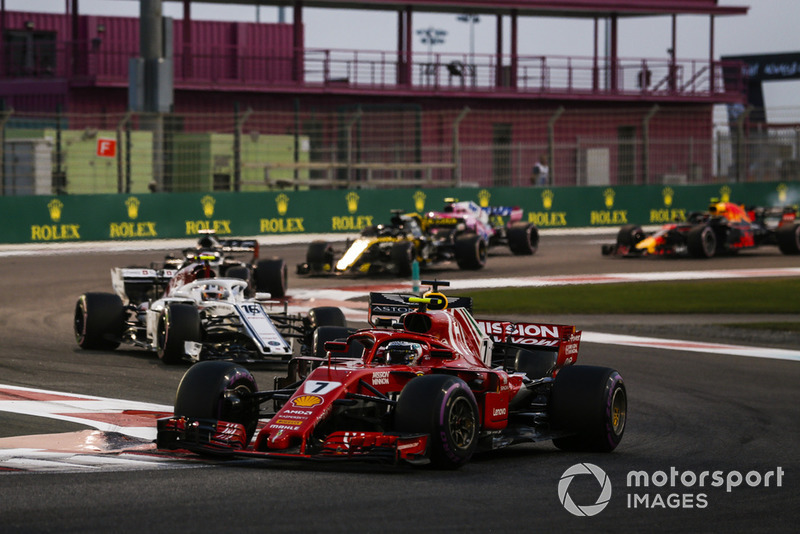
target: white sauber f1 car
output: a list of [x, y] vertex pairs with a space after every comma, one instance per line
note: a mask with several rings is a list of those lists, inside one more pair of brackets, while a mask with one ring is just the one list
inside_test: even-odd
[[[184, 361], [227, 360], [245, 363], [289, 360], [295, 352], [295, 340], [299, 341], [301, 355], [311, 349], [315, 328], [325, 326], [346, 331], [346, 321], [341, 309], [333, 307], [312, 308], [306, 316], [289, 314], [285, 302], [274, 301], [268, 293], [257, 293], [254, 298], [245, 297], [249, 282], [236, 278], [215, 278], [208, 264], [210, 257], [200, 256], [197, 261], [174, 272], [151, 269], [112, 269], [112, 279], [115, 293], [92, 292], [81, 295], [76, 304], [74, 318], [74, 331], [78, 345], [84, 349], [112, 350], [123, 344], [155, 351], [165, 364], [176, 364]], [[157, 286], [168, 280], [162, 298], [140, 302], [129, 298], [124, 290], [134, 280], [138, 288], [147, 283]]]

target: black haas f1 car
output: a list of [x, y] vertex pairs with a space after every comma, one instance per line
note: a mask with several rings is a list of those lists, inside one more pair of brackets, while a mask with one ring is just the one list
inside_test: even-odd
[[796, 209], [792, 207], [780, 208], [754, 208], [746, 209], [734, 203], [712, 201], [708, 212], [695, 212], [690, 214], [687, 221], [671, 223], [652, 233], [645, 232], [638, 225], [626, 225], [619, 230], [615, 244], [602, 245], [602, 255], [633, 257], [649, 255], [662, 256], [688, 256], [696, 258], [710, 258], [716, 255], [733, 254], [741, 250], [750, 249], [764, 245], [777, 245], [783, 254], [793, 255], [800, 254], [800, 226], [797, 222]]
[[[442, 212], [429, 212], [423, 215], [392, 210], [391, 224], [373, 226], [363, 230], [358, 238], [348, 243], [345, 252], [337, 252], [329, 242], [315, 241], [309, 245], [305, 262], [297, 266], [297, 274], [369, 274], [388, 273], [405, 277], [412, 275], [412, 265], [415, 260], [422, 268], [444, 262], [455, 261], [461, 270], [476, 270], [485, 267], [489, 248], [496, 246], [508, 246], [514, 255], [533, 255], [538, 248], [539, 234], [535, 225], [522, 221], [522, 209], [506, 207], [481, 208], [472, 201], [457, 202], [450, 199]], [[503, 222], [504, 217], [510, 218], [507, 223]]]
[[471, 298], [446, 298], [437, 288], [448, 283], [423, 281], [434, 289], [423, 297], [403, 294], [370, 294], [370, 328], [358, 330], [345, 339], [325, 342], [326, 358], [305, 357], [316, 365], [306, 377], [296, 375], [299, 365], [291, 366], [287, 378], [276, 377], [274, 390], [260, 391], [252, 374], [240, 365], [221, 362], [201, 362], [188, 369], [177, 390], [173, 415], [157, 421], [157, 445], [160, 450], [189, 450], [202, 455], [278, 459], [372, 460], [393, 463], [430, 464], [438, 468], [459, 468], [477, 451], [494, 450], [518, 443], [551, 440], [559, 449], [607, 452], [617, 448], [625, 430], [627, 406], [626, 388], [619, 373], [611, 368], [576, 365], [581, 334], [572, 326], [475, 319], [471, 314]]
[[136, 304], [159, 298], [166, 288], [172, 277], [180, 270], [197, 262], [200, 256], [205, 257], [204, 264], [212, 269], [213, 276], [242, 279], [248, 283], [247, 293], [250, 297], [255, 293], [269, 293], [272, 298], [281, 298], [285, 296], [288, 285], [288, 271], [284, 260], [279, 258], [259, 259], [260, 247], [258, 241], [253, 239], [219, 239], [213, 230], [201, 230], [197, 245], [183, 250], [180, 257], [170, 253], [162, 263], [153, 263], [148, 267], [130, 267], [112, 270], [112, 277], [116, 292], [124, 292], [127, 299]]
[[[289, 314], [286, 302], [273, 300], [268, 293], [255, 293], [254, 297], [248, 297], [248, 282], [242, 279], [217, 277], [212, 263], [219, 257], [213, 254], [202, 254], [167, 277], [164, 272], [151, 269], [132, 269], [112, 270], [115, 293], [89, 292], [80, 296], [75, 307], [73, 327], [77, 344], [84, 349], [113, 350], [122, 344], [154, 351], [165, 364], [211, 360], [229, 360], [241, 362], [289, 361], [295, 353], [295, 340], [299, 340], [300, 353], [305, 353], [312, 347], [314, 331], [322, 325], [334, 330], [346, 328], [345, 317], [339, 308], [331, 307], [312, 308], [306, 316]], [[141, 296], [159, 292], [164, 282], [165, 287], [159, 298], [141, 301]], [[135, 280], [135, 298], [130, 298], [126, 292], [131, 279]]]

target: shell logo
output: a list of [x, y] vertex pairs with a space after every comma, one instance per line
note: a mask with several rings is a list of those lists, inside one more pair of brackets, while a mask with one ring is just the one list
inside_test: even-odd
[[779, 202], [784, 203], [787, 201], [788, 189], [789, 189], [787, 185], [785, 184], [779, 184], [777, 187]]
[[360, 197], [356, 192], [351, 192], [346, 195], [347, 208], [350, 213], [356, 213], [358, 209], [358, 202]]
[[129, 197], [125, 202], [127, 209], [129, 219], [135, 219], [138, 217], [138, 213], [140, 204], [140, 201], [135, 197]]
[[665, 187], [662, 191], [662, 195], [664, 199], [664, 205], [667, 207], [671, 207], [674, 196], [674, 190], [669, 187]]
[[275, 199], [277, 206], [278, 213], [282, 216], [286, 214], [288, 210], [289, 198], [286, 194], [280, 193]]
[[721, 202], [729, 202], [730, 200], [731, 191], [730, 187], [726, 186], [724, 186], [720, 188], [720, 192]]
[[61, 219], [62, 211], [64, 205], [61, 201], [57, 199], [52, 199], [47, 205], [50, 216], [53, 222], [57, 222]]
[[544, 209], [548, 210], [552, 208], [554, 196], [553, 190], [547, 189], [542, 192], [541, 196]]
[[312, 407], [320, 404], [324, 401], [321, 397], [314, 395], [303, 395], [292, 400], [292, 405], [300, 407]]
[[491, 194], [488, 190], [483, 189], [478, 193], [479, 205], [483, 208], [488, 207], [490, 202]]
[[608, 188], [603, 191], [604, 202], [605, 206], [609, 209], [613, 207], [614, 203], [614, 198], [615, 194], [614, 189]]
[[203, 207], [204, 214], [207, 218], [211, 218], [214, 213], [215, 199], [207, 194], [201, 199], [201, 203]]
[[420, 212], [424, 211], [426, 196], [422, 191], [417, 191], [413, 196], [416, 211]]

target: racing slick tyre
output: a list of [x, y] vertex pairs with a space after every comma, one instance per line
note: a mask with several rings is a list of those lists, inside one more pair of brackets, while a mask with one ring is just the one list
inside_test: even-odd
[[194, 305], [179, 303], [169, 303], [159, 318], [156, 343], [158, 357], [164, 364], [171, 365], [180, 363], [184, 360], [185, 352], [184, 343], [188, 341], [201, 342], [201, 333], [199, 312]]
[[412, 276], [412, 265], [414, 258], [414, 250], [413, 243], [409, 242], [399, 242], [392, 245], [391, 258], [394, 265], [394, 271], [397, 276], [404, 277]]
[[454, 469], [466, 464], [477, 448], [480, 422], [477, 403], [472, 392], [464, 381], [454, 376], [437, 374], [423, 376], [410, 380], [402, 390], [398, 398], [394, 414], [394, 426], [397, 433], [428, 434], [431, 464], [434, 468], [445, 469]]
[[477, 270], [482, 268], [486, 265], [487, 251], [487, 244], [481, 237], [476, 234], [463, 234], [457, 237], [455, 243], [455, 255], [457, 264], [461, 270]]
[[322, 358], [326, 358], [327, 354], [324, 345], [329, 341], [343, 341], [356, 330], [338, 326], [321, 326], [314, 330], [312, 345], [312, 352], [315, 357]]
[[609, 368], [577, 365], [562, 368], [556, 376], [549, 405], [551, 423], [554, 430], [570, 432], [572, 435], [553, 439], [554, 445], [560, 449], [574, 451], [611, 452], [620, 442], [624, 432], [627, 414], [627, 398], [625, 385], [618, 372]]
[[258, 390], [255, 379], [247, 369], [238, 364], [221, 361], [205, 361], [196, 363], [184, 374], [177, 391], [174, 406], [174, 416], [183, 416], [192, 418], [217, 420], [238, 423], [244, 426], [248, 443], [252, 439], [257, 426], [259, 414], [259, 404], [253, 395]]
[[332, 306], [314, 307], [310, 309], [307, 316], [307, 324], [309, 328], [314, 329], [323, 326], [332, 326], [347, 327], [347, 321], [344, 314], [340, 308]]
[[637, 225], [623, 225], [618, 232], [616, 242], [618, 246], [620, 245], [628, 248], [632, 248], [647, 236], [641, 227]]
[[688, 232], [687, 239], [687, 248], [691, 256], [697, 258], [710, 258], [715, 255], [717, 244], [717, 240], [716, 235], [712, 227], [707, 225], [699, 225], [694, 227]]
[[80, 296], [75, 306], [74, 319], [74, 331], [77, 343], [82, 349], [93, 350], [114, 350], [119, 346], [121, 337], [125, 326], [125, 309], [120, 297], [111, 293], [87, 293]]
[[319, 307], [311, 308], [306, 316], [303, 320], [304, 340], [306, 346], [312, 349], [314, 333], [317, 328], [324, 326], [331, 326], [347, 328], [347, 321], [343, 313], [340, 308], [331, 306]]
[[324, 241], [314, 241], [308, 246], [306, 257], [306, 262], [312, 272], [319, 272], [330, 271], [333, 269], [334, 257], [333, 249], [331, 244]]
[[538, 230], [535, 225], [528, 223], [518, 222], [512, 224], [507, 231], [507, 238], [510, 250], [515, 255], [532, 255], [538, 250], [539, 235]]
[[795, 255], [800, 254], [800, 225], [796, 224], [781, 225], [776, 231], [776, 238], [779, 249], [783, 254], [790, 255]]
[[281, 298], [285, 296], [288, 283], [288, 269], [283, 259], [260, 260], [257, 263], [254, 276], [255, 278], [256, 292], [269, 292], [272, 298]]

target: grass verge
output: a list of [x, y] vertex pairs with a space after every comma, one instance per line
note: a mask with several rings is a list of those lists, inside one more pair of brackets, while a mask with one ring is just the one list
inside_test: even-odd
[[539, 287], [508, 288], [459, 292], [460, 295], [473, 297], [475, 312], [481, 314], [653, 314], [800, 314], [800, 278], [780, 278], [774, 279], [705, 281], [655, 282]]

